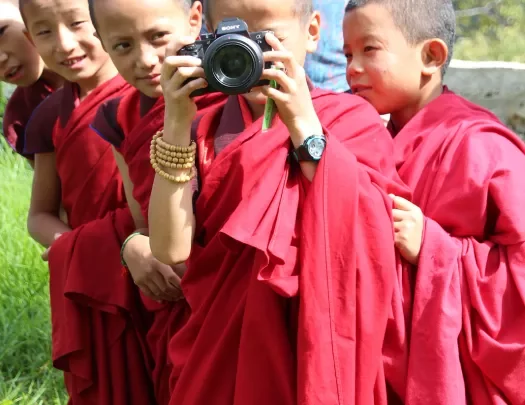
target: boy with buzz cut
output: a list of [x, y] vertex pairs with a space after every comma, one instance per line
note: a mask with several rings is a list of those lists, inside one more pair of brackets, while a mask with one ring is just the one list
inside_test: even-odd
[[[199, 1], [180, 0], [89, 0], [90, 11], [98, 36], [122, 77], [134, 87], [134, 91], [102, 104], [91, 126], [104, 139], [112, 144], [123, 181], [128, 202], [138, 231], [133, 232], [126, 240], [121, 249], [123, 261], [134, 281], [141, 290], [143, 303], [151, 316], [152, 322], [148, 329], [147, 340], [153, 359], [152, 378], [158, 405], [168, 404], [170, 397], [169, 382], [171, 367], [167, 357], [168, 345], [171, 335], [183, 325], [190, 310], [185, 300], [180, 299], [179, 277], [183, 274], [185, 266], [181, 265], [174, 268], [160, 262], [152, 255], [147, 230], [147, 215], [151, 190], [155, 173], [150, 165], [150, 141], [163, 126], [165, 105], [160, 82], [160, 74], [167, 47], [174, 38], [185, 36], [198, 37], [201, 29], [202, 5]], [[196, 98], [200, 114], [204, 113], [207, 107], [224, 101], [227, 97], [220, 92]]]
[[17, 86], [10, 98], [4, 112], [3, 127], [3, 134], [9, 144], [17, 153], [26, 157], [33, 165], [33, 155], [24, 155], [25, 128], [28, 121], [35, 108], [50, 94], [62, 85], [63, 79], [57, 74], [47, 68], [29, 38], [20, 13], [17, 0], [0, 0], [0, 81]]
[[525, 217], [522, 212], [525, 201], [525, 146], [521, 140], [488, 111], [456, 95], [445, 87], [442, 82], [451, 58], [455, 36], [455, 14], [451, 0], [349, 0], [344, 21], [344, 47], [348, 62], [347, 77], [353, 92], [369, 102], [382, 114], [391, 113], [389, 128], [394, 139], [397, 168], [402, 179], [412, 188], [414, 198], [410, 201], [395, 195], [393, 215], [396, 245], [403, 256], [412, 263], [417, 274], [412, 300], [407, 381], [394, 387], [405, 404], [525, 404], [523, 384], [525, 373], [525, 277]]
[[[73, 405], [142, 405], [155, 403], [151, 379], [150, 360], [140, 320], [141, 308], [136, 289], [130, 278], [123, 276], [119, 253], [121, 243], [135, 228], [127, 205], [121, 178], [109, 144], [96, 135], [89, 127], [100, 105], [109, 99], [127, 94], [132, 88], [120, 76], [94, 33], [87, 2], [72, 0], [25, 0], [20, 2], [20, 10], [29, 34], [45, 64], [66, 79], [64, 86], [49, 97], [35, 110], [27, 126], [25, 152], [35, 154], [35, 170], [27, 228], [34, 239], [47, 248], [43, 257], [49, 261], [52, 328], [52, 359], [55, 367], [64, 371], [66, 388]], [[60, 220], [58, 214], [61, 200], [68, 217], [67, 225]]]
[[[312, 88], [303, 68], [306, 54], [315, 51], [320, 34], [320, 18], [309, 0], [215, 0], [204, 3], [209, 30], [246, 29], [274, 49], [261, 55], [261, 59], [284, 69], [265, 69], [253, 79], [276, 80], [278, 88], [258, 84], [245, 94], [230, 96], [224, 105], [213, 108], [195, 122], [197, 108], [192, 93], [209, 85], [200, 58], [176, 54], [183, 46], [194, 43], [195, 37], [174, 38], [160, 73], [165, 100], [164, 127], [151, 141], [151, 164], [156, 173], [149, 206], [149, 227], [152, 252], [162, 262], [172, 265], [187, 261], [187, 270], [180, 284], [191, 312], [186, 323], [173, 335], [170, 344], [172, 405], [280, 405], [387, 404], [382, 349], [397, 278], [402, 273], [395, 254], [389, 193], [404, 192], [393, 163], [392, 140], [373, 107], [354, 95], [332, 93]], [[243, 49], [224, 38], [238, 59], [218, 59], [216, 65], [245, 66], [227, 62], [244, 59]], [[269, 97], [274, 100], [277, 116], [263, 127], [265, 104]], [[257, 53], [257, 43], [252, 43], [252, 51]], [[192, 186], [195, 178], [198, 190]]]

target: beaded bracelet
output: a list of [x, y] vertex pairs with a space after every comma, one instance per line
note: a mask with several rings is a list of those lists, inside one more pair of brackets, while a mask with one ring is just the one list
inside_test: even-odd
[[144, 235], [143, 233], [139, 231], [135, 231], [126, 238], [122, 244], [120, 252], [120, 257], [121, 263], [127, 270], [128, 268], [128, 266], [124, 259], [124, 251], [126, 246], [130, 240], [136, 236], [141, 235], [145, 236]]
[[[196, 145], [194, 141], [187, 147], [171, 145], [161, 139], [163, 131], [159, 131], [154, 136], [151, 142], [150, 153], [150, 161], [153, 168], [157, 174], [170, 181], [176, 183], [186, 183], [192, 180], [196, 175], [196, 170], [194, 166], [196, 153]], [[186, 169], [189, 170], [176, 176], [168, 173], [161, 168], [163, 167], [177, 169]]]
[[162, 138], [163, 134], [163, 130], [159, 130], [153, 137], [154, 143], [158, 145], [162, 148], [167, 150], [171, 152], [175, 152], [191, 154], [195, 154], [196, 150], [196, 145], [193, 140], [190, 145], [186, 147], [177, 145], [172, 145], [166, 142]]

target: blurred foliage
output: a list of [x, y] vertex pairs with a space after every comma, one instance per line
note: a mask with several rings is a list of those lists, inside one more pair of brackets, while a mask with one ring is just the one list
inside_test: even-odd
[[458, 39], [454, 57], [458, 59], [471, 60], [489, 60], [525, 62], [525, 0], [454, 0], [457, 16]]

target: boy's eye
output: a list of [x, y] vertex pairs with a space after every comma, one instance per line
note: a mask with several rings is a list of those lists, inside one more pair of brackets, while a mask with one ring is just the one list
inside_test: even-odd
[[36, 36], [41, 36], [46, 35], [50, 33], [50, 30], [39, 30], [41, 31], [37, 31]]
[[84, 23], [86, 22], [84, 21], [78, 21], [74, 22], [70, 25], [72, 25], [72, 27], [77, 27], [83, 24]]
[[154, 34], [152, 38], [152, 40], [157, 40], [161, 39], [170, 34], [169, 32], [159, 32], [155, 34]]
[[130, 44], [125, 42], [121, 42], [114, 45], [112, 49], [115, 51], [123, 51], [129, 48], [130, 46]]
[[353, 55], [350, 53], [346, 53], [344, 54], [347, 60], [351, 59]]
[[375, 48], [371, 46], [367, 46], [364, 48], [364, 52], [370, 52], [374, 50], [375, 50]]
[[7, 25], [0, 27], [0, 36], [2, 36], [4, 34], [8, 27]]

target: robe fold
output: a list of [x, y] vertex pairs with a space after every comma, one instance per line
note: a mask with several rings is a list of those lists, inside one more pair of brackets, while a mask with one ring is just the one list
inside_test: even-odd
[[36, 83], [27, 87], [17, 87], [11, 96], [5, 108], [3, 120], [3, 134], [10, 146], [19, 154], [33, 161], [34, 155], [24, 155], [25, 132], [26, 126], [33, 112], [44, 99], [52, 93], [55, 89], [44, 80], [40, 78]]
[[121, 243], [134, 229], [133, 220], [126, 203], [122, 182], [110, 146], [88, 128], [100, 104], [109, 98], [121, 96], [130, 91], [130, 87], [118, 76], [95, 89], [80, 103], [75, 85], [68, 83], [42, 104], [29, 124], [27, 134], [51, 131], [51, 140], [56, 156], [56, 166], [62, 189], [62, 203], [67, 213], [72, 231], [62, 235], [51, 247], [49, 257], [53, 349], [52, 353], [53, 365], [65, 372], [65, 380], [71, 403], [75, 405], [140, 405], [155, 404], [150, 375], [151, 362], [148, 355], [140, 314], [141, 305], [137, 290], [130, 277], [124, 274], [119, 255]]
[[525, 206], [525, 144], [491, 113], [444, 89], [444, 93], [421, 110], [394, 138], [399, 175], [414, 191], [413, 202], [421, 208], [426, 218], [422, 246], [415, 284], [405, 404], [469, 404], [480, 405], [525, 404], [525, 335], [523, 328], [525, 321], [525, 216], [522, 211]]
[[[195, 239], [182, 285], [191, 313], [189, 320], [170, 341], [170, 358], [173, 364], [171, 384], [174, 390], [170, 405], [279, 405], [386, 404], [386, 385], [382, 359], [382, 344], [392, 312], [392, 302], [402, 270], [393, 246], [390, 192], [408, 195], [395, 170], [392, 143], [377, 113], [366, 103], [352, 95], [337, 95], [316, 89], [311, 92], [314, 104], [328, 140], [327, 147], [311, 185], [303, 176], [298, 164], [290, 159], [291, 143], [287, 129], [277, 117], [271, 130], [261, 134], [261, 119], [253, 122], [243, 97], [231, 97], [225, 106], [213, 110], [204, 115], [195, 129], [198, 148], [200, 191], [195, 207], [196, 223]], [[214, 138], [221, 135], [220, 124], [224, 120], [245, 122], [245, 130], [219, 154], [214, 153]], [[240, 103], [242, 114], [226, 116], [231, 103]]]
[[[150, 161], [150, 145], [153, 135], [163, 128], [165, 103], [162, 97], [154, 101], [141, 94], [137, 89], [118, 100], [111, 101], [116, 107], [109, 105], [101, 108], [96, 119], [92, 124], [94, 129], [105, 139], [111, 142], [122, 155], [128, 167], [130, 178], [133, 184], [133, 196], [140, 206], [143, 216], [147, 221], [150, 195], [155, 174]], [[172, 303], [159, 303], [141, 294], [143, 303], [149, 313], [147, 339], [148, 347], [153, 359], [152, 377], [157, 403], [162, 405], [168, 403], [170, 399], [169, 380], [171, 373], [171, 365], [168, 360], [168, 344], [172, 335], [186, 322], [190, 311], [185, 300]], [[199, 114], [205, 113], [208, 107], [224, 102], [226, 96], [215, 94], [196, 98]]]

